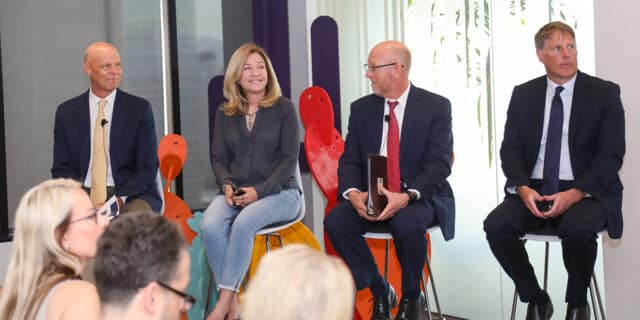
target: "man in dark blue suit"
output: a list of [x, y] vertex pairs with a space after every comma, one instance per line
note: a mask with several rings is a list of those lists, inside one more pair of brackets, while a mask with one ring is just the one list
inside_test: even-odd
[[504, 201], [488, 215], [484, 225], [488, 241], [495, 256], [506, 272], [513, 280], [521, 300], [528, 303], [526, 319], [549, 319], [554, 311], [548, 295], [540, 288], [520, 237], [532, 231], [550, 229], [555, 231], [562, 240], [563, 257], [568, 276], [565, 300], [568, 304], [566, 319], [588, 319], [590, 315], [586, 295], [597, 254], [597, 233], [606, 227], [611, 238], [620, 238], [622, 233], [622, 185], [618, 175], [625, 151], [625, 128], [624, 113], [618, 85], [580, 72], [577, 68], [577, 54], [574, 31], [565, 23], [553, 22], [542, 27], [535, 36], [536, 51], [539, 59], [545, 66], [547, 75], [515, 87], [509, 106], [501, 150], [502, 167], [506, 177]]
[[[120, 57], [116, 48], [109, 43], [100, 42], [90, 45], [86, 50], [83, 67], [90, 80], [90, 90], [61, 104], [58, 108], [55, 116], [53, 162], [51, 171], [54, 178], [62, 177], [75, 179], [83, 183], [86, 190], [91, 193], [94, 204], [98, 205], [114, 194], [120, 199], [119, 203], [124, 205], [123, 212], [137, 210], [152, 210], [159, 213], [162, 204], [156, 183], [158, 168], [156, 135], [152, 110], [149, 102], [118, 89], [122, 73]], [[96, 161], [96, 144], [93, 137], [97, 134], [104, 135], [100, 140], [102, 164], [98, 165]], [[103, 167], [99, 177], [92, 177], [92, 167]], [[103, 186], [107, 190], [95, 190], [98, 185]], [[104, 180], [96, 183], [96, 179]]]
[[[366, 67], [366, 76], [370, 81], [374, 93], [352, 102], [344, 153], [340, 159], [338, 171], [340, 202], [326, 217], [324, 223], [326, 231], [334, 247], [350, 268], [358, 290], [369, 287], [374, 295], [373, 319], [390, 319], [390, 311], [396, 304], [395, 292], [379, 273], [373, 257], [362, 235], [375, 224], [385, 224], [394, 238], [396, 253], [402, 268], [402, 298], [396, 319], [417, 319], [425, 316], [423, 295], [420, 290], [420, 279], [427, 252], [426, 228], [439, 222], [446, 241], [454, 237], [454, 204], [452, 191], [446, 179], [451, 171], [453, 141], [451, 126], [451, 105], [447, 99], [411, 85], [408, 78], [411, 62], [410, 52], [403, 43], [396, 41], [383, 41], [371, 50]], [[368, 215], [366, 203], [368, 194], [367, 167], [367, 157], [371, 154], [387, 155], [389, 167], [396, 161], [400, 171], [395, 174], [389, 172], [389, 191], [381, 185], [377, 186], [389, 202], [378, 217]]]

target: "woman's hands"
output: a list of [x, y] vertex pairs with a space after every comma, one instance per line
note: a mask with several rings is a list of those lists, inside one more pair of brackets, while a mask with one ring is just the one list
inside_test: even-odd
[[[234, 206], [245, 207], [250, 204], [256, 201], [258, 198], [257, 192], [254, 187], [243, 187], [237, 189], [236, 193], [232, 194], [231, 200]], [[226, 192], [225, 195], [226, 197]]]
[[234, 206], [233, 197], [234, 194], [233, 185], [229, 183], [225, 183], [223, 186], [223, 190], [226, 201], [229, 206]]

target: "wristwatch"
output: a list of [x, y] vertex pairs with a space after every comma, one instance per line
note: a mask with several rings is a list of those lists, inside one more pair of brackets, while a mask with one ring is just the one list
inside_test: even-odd
[[413, 202], [417, 199], [417, 194], [415, 192], [408, 190], [406, 190], [402, 192], [406, 194], [407, 194], [409, 198], [408, 200], [408, 204], [412, 203]]
[[221, 194], [225, 195], [225, 188], [227, 185], [231, 186], [231, 187], [234, 193], [237, 189], [237, 188], [236, 184], [232, 181], [230, 180], [226, 180], [221, 186]]

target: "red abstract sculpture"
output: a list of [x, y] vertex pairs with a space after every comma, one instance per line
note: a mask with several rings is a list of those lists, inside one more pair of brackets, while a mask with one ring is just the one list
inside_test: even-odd
[[[337, 171], [338, 161], [344, 150], [344, 142], [340, 134], [334, 127], [334, 117], [332, 104], [328, 93], [320, 87], [314, 86], [306, 89], [301, 93], [299, 103], [301, 120], [305, 128], [304, 147], [308, 164], [313, 177], [328, 202], [325, 211], [325, 217], [337, 203], [338, 181]], [[332, 254], [336, 254], [325, 232], [324, 240], [326, 251]]]

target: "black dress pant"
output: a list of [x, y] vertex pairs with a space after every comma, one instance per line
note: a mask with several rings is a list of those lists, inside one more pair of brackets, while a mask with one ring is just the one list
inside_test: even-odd
[[338, 253], [343, 259], [351, 271], [358, 290], [366, 288], [379, 273], [373, 256], [365, 240], [362, 236], [374, 223], [384, 223], [388, 225], [389, 231], [392, 235], [396, 249], [396, 254], [402, 268], [402, 292], [415, 292], [419, 290], [421, 276], [427, 252], [427, 243], [425, 235], [427, 227], [435, 224], [434, 208], [423, 201], [416, 201], [397, 212], [395, 216], [383, 222], [370, 222], [360, 217], [349, 201], [341, 201], [325, 218], [324, 225], [331, 242]]
[[[528, 302], [541, 290], [523, 243], [520, 238], [526, 233], [545, 228], [556, 230], [558, 235], [562, 240], [562, 248], [564, 264], [568, 274], [568, 280], [565, 301], [574, 305], [581, 305], [586, 303], [587, 290], [596, 260], [597, 254], [597, 233], [605, 227], [606, 223], [605, 208], [594, 198], [586, 197], [572, 205], [564, 214], [550, 219], [542, 219], [535, 216], [526, 208], [518, 195], [508, 194], [500, 205], [491, 212], [484, 222], [484, 229], [491, 249], [501, 266], [514, 282], [521, 301]], [[562, 182], [560, 190], [566, 190], [571, 184]]]

